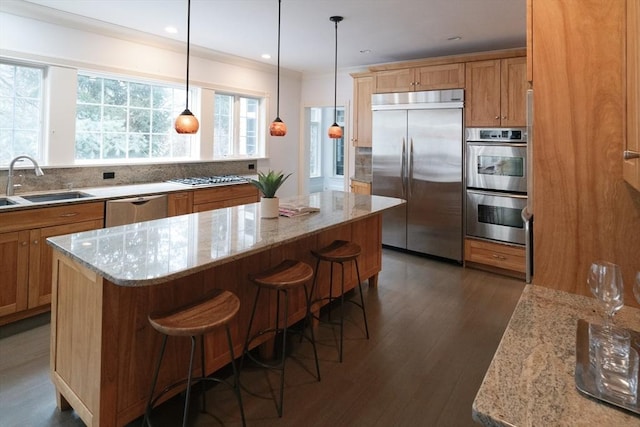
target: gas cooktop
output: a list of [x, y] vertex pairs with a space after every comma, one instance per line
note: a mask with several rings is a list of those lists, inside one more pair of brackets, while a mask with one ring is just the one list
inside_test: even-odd
[[168, 182], [172, 182], [192, 186], [207, 186], [218, 185], [239, 184], [249, 182], [246, 178], [234, 175], [226, 175], [222, 176], [194, 177], [173, 179]]

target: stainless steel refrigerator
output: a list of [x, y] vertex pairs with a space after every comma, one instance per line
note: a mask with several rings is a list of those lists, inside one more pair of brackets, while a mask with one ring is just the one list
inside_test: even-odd
[[379, 94], [372, 95], [373, 124], [372, 147], [372, 194], [395, 197], [405, 199], [408, 203], [383, 214], [382, 241], [384, 245], [436, 256], [462, 262], [463, 222], [462, 210], [463, 206], [463, 109], [464, 93], [462, 89], [450, 90]]

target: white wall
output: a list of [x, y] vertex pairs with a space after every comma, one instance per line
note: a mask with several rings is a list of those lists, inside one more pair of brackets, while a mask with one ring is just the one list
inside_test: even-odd
[[[183, 83], [186, 63], [184, 44], [175, 42], [150, 43], [148, 39], [132, 38], [131, 34], [116, 36], [96, 32], [87, 28], [79, 29], [35, 19], [0, 12], [0, 57], [60, 66], [52, 69], [52, 76], [61, 79], [62, 84], [51, 87], [49, 93], [56, 108], [49, 115], [50, 121], [47, 125], [48, 143], [53, 147], [74, 137], [75, 96], [65, 99], [63, 94], [75, 87], [75, 69], [80, 69], [124, 74], [179, 83]], [[303, 112], [305, 106], [332, 106], [334, 95], [334, 74], [304, 76], [291, 70], [281, 70], [280, 99], [280, 116], [287, 125], [289, 131], [285, 137], [274, 138], [267, 135], [266, 158], [258, 160], [258, 170], [274, 169], [294, 173], [278, 194], [284, 196], [305, 192], [306, 178], [305, 168], [299, 169], [305, 160], [303, 129]], [[276, 67], [247, 60], [238, 61], [192, 46], [190, 64], [190, 80], [192, 85], [213, 89], [238, 90], [268, 97], [269, 103], [266, 114], [268, 123], [276, 117]], [[339, 71], [337, 102], [346, 108], [345, 139], [351, 149], [347, 155], [348, 175], [353, 171], [353, 149], [351, 145], [351, 114], [352, 80], [347, 71]], [[57, 153], [48, 159], [53, 165], [69, 164], [69, 156]]]

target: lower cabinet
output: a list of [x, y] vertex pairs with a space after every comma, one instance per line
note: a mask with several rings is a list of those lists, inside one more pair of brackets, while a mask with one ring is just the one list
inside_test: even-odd
[[259, 193], [256, 187], [251, 184], [235, 184], [198, 190], [193, 193], [193, 212], [199, 212], [245, 204], [259, 202]]
[[181, 215], [188, 214], [193, 212], [193, 191], [183, 191], [185, 192], [170, 193], [168, 196], [168, 203], [167, 210], [168, 216], [176, 216]]
[[465, 264], [471, 267], [475, 267], [520, 278], [524, 278], [526, 270], [526, 265], [525, 248], [522, 246], [498, 243], [470, 238], [465, 238]]
[[350, 188], [352, 193], [370, 195], [371, 193], [371, 184], [366, 182], [355, 180], [351, 180]]
[[102, 228], [104, 221], [104, 203], [100, 202], [38, 209], [23, 211], [13, 211], [0, 214], [0, 288], [0, 325], [22, 319], [49, 310], [51, 299], [52, 267], [52, 248], [45, 242], [48, 237]]

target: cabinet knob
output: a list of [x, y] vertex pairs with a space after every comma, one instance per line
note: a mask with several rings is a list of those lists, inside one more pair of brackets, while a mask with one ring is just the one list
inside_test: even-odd
[[640, 153], [638, 152], [633, 151], [629, 150], [625, 150], [624, 153], [624, 158], [625, 160], [629, 160], [633, 159], [640, 158]]
[[37, 245], [39, 242], [37, 239], [33, 241], [33, 244]]
[[500, 116], [495, 116], [495, 120], [499, 120], [500, 118]]
[[27, 241], [23, 241], [21, 244], [23, 246], [25, 246], [29, 243]]
[[504, 121], [507, 117], [506, 116], [502, 116], [502, 118]]
[[502, 260], [506, 260], [506, 257], [501, 255], [496, 254], [492, 254], [492, 257], [495, 259]]

